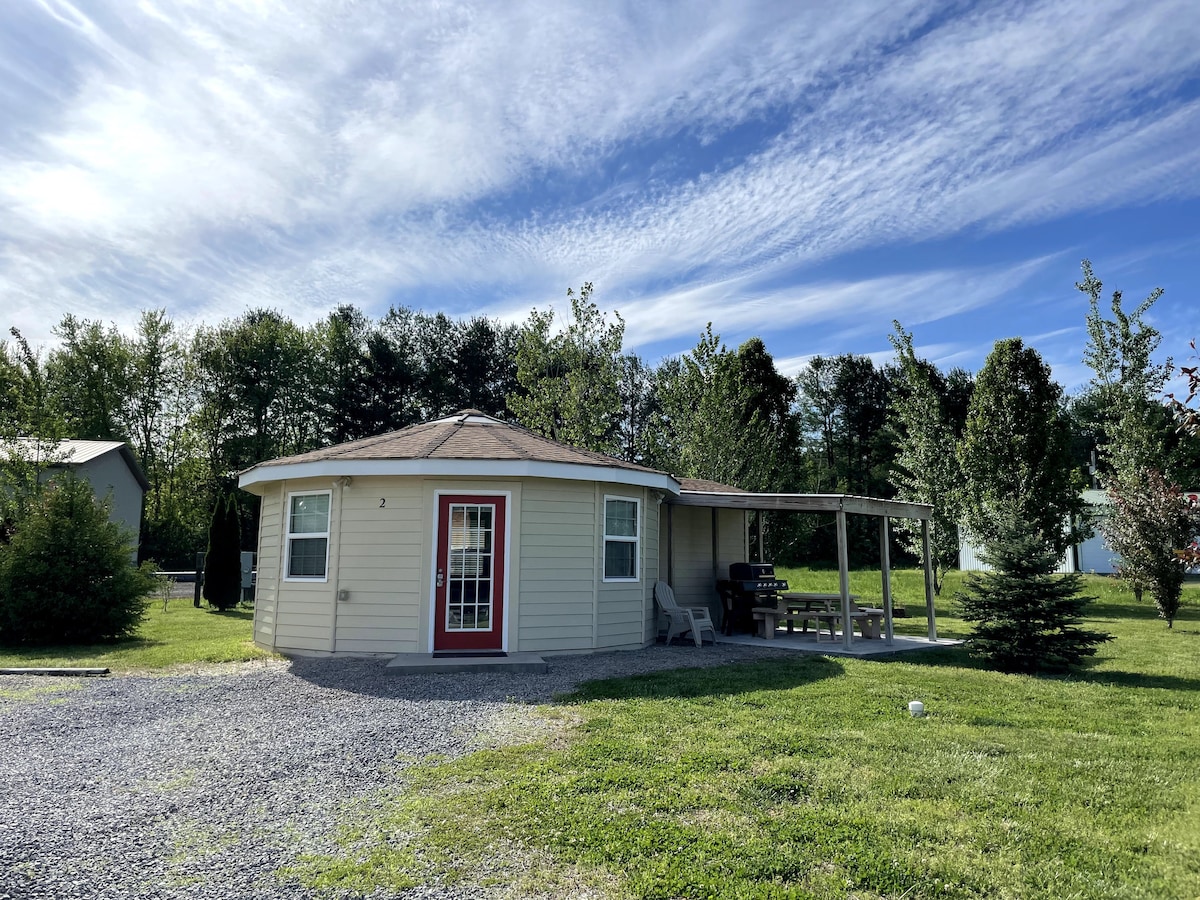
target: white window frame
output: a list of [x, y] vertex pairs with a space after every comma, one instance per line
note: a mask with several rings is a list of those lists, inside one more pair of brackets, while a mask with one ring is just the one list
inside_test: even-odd
[[[641, 513], [642, 507], [641, 498], [606, 494], [603, 498], [603, 505], [601, 511], [601, 525], [603, 534], [601, 559], [602, 583], [640, 583], [641, 560], [640, 555], [640, 542], [643, 526]], [[607, 505], [610, 500], [629, 502], [635, 504], [635, 526], [636, 534], [632, 536], [609, 535], [607, 531]], [[606, 571], [607, 545], [611, 541], [634, 544], [634, 576], [609, 576]]]
[[[284, 582], [327, 583], [329, 576], [329, 558], [330, 540], [333, 509], [331, 490], [304, 490], [287, 493], [284, 511], [284, 536], [285, 543]], [[325, 532], [309, 532], [295, 533], [291, 532], [292, 500], [296, 497], [320, 496], [325, 495], [330, 497], [329, 511], [327, 519]], [[323, 576], [296, 576], [290, 574], [290, 562], [293, 539], [314, 539], [323, 537], [326, 541], [326, 550]]]

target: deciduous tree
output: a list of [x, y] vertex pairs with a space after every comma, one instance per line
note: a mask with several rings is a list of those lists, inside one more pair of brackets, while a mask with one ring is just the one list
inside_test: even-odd
[[[961, 475], [955, 450], [955, 432], [937, 386], [939, 375], [933, 365], [916, 357], [911, 335], [895, 320], [895, 333], [889, 337], [896, 351], [899, 375], [890, 408], [893, 430], [897, 434], [898, 448], [892, 477], [899, 499], [933, 505], [934, 509], [930, 522], [930, 538], [935, 594], [940, 595], [944, 572], [958, 566]], [[902, 518], [898, 523], [898, 531], [906, 548], [915, 555], [921, 555], [923, 531], [919, 523]]]
[[977, 377], [962, 441], [959, 446], [959, 462], [963, 475], [963, 517], [969, 532], [984, 545], [998, 541], [1003, 522], [1022, 521], [1034, 529], [1035, 536], [1053, 550], [1056, 558], [1084, 536], [1081, 528], [1083, 480], [1071, 456], [1069, 424], [1063, 409], [1061, 387], [1052, 380], [1050, 370], [1036, 351], [1025, 346], [1019, 338], [998, 341]]
[[611, 324], [592, 300], [593, 285], [586, 282], [578, 294], [568, 288], [570, 315], [564, 330], [554, 333], [554, 312], [534, 310], [517, 338], [516, 377], [520, 389], [508, 395], [507, 406], [523, 426], [558, 441], [607, 454], [618, 453], [621, 363], [624, 323], [617, 312]]
[[1185, 571], [1182, 559], [1200, 531], [1200, 507], [1190, 501], [1177, 484], [1170, 483], [1157, 469], [1129, 475], [1114, 482], [1108, 490], [1114, 508], [1102, 526], [1108, 547], [1119, 556], [1117, 574], [1135, 591], [1140, 601], [1143, 590], [1149, 592], [1161, 617], [1172, 627], [1179, 608]]

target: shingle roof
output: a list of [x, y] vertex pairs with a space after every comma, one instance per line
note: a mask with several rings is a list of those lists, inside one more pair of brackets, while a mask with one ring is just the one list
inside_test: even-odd
[[747, 493], [743, 489], [704, 479], [680, 478], [681, 490], [691, 492], [726, 493]]
[[264, 467], [323, 461], [402, 460], [433, 459], [526, 461], [601, 466], [663, 475], [667, 473], [599, 453], [566, 445], [536, 434], [520, 426], [493, 418], [475, 410], [468, 409], [440, 419], [372, 437], [347, 442], [292, 456], [268, 460], [258, 465]]

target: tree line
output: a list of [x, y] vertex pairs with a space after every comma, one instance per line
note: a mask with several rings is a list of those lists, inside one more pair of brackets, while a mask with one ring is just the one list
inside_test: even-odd
[[[993, 465], [987, 420], [971, 425], [981, 387], [990, 395], [1008, 380], [1045, 376], [1046, 387], [1024, 413], [1051, 432], [1056, 463], [1073, 488], [1084, 482], [1094, 449], [1108, 445], [1119, 427], [1103, 377], [1068, 398], [1030, 347], [1005, 345], [1014, 365], [1002, 369], [997, 386], [959, 368], [944, 372], [915, 354], [911, 335], [894, 325], [895, 361], [880, 364], [860, 355], [811, 356], [795, 377], [783, 375], [761, 338], [731, 348], [708, 326], [690, 351], [654, 362], [625, 350], [624, 320], [600, 310], [591, 284], [569, 293], [566, 315], [535, 309], [521, 325], [393, 307], [377, 319], [344, 304], [311, 326], [300, 325], [276, 310], [254, 309], [215, 325], [183, 326], [162, 310], [145, 310], [131, 334], [103, 322], [67, 315], [55, 326], [53, 346], [33, 349], [15, 329], [0, 347], [0, 438], [22, 436], [129, 441], [152, 485], [147, 496], [141, 554], [167, 568], [186, 567], [204, 545], [213, 511], [235, 485], [237, 472], [258, 462], [384, 432], [467, 408], [514, 421], [553, 438], [687, 477], [702, 478], [751, 490], [845, 493], [936, 501], [942, 518], [934, 527], [942, 567], [958, 552], [957, 523], [965, 512], [958, 489], [966, 477], [959, 459]], [[765, 554], [782, 564], [833, 560], [833, 525], [816, 516], [780, 516], [767, 522]], [[1161, 471], [1177, 482], [1200, 486], [1200, 453], [1193, 438], [1175, 431], [1169, 412], [1144, 384], [1139, 411], [1161, 450]], [[242, 547], [255, 548], [256, 499], [242, 496]], [[865, 533], [851, 545], [868, 555], [874, 537]]]

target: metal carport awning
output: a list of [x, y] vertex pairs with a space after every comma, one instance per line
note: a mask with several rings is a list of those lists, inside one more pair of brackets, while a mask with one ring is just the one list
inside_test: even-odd
[[889, 518], [918, 519], [922, 524], [922, 552], [929, 641], [937, 640], [934, 605], [933, 578], [929, 523], [933, 510], [932, 505], [843, 494], [756, 493], [752, 492], [681, 490], [678, 496], [667, 496], [668, 572], [673, 572], [673, 506], [707, 507], [712, 509], [712, 558], [715, 573], [718, 555], [717, 509], [813, 513], [834, 513], [836, 522], [839, 575], [843, 628], [843, 647], [851, 649], [853, 641], [850, 614], [849, 572], [846, 517], [851, 514], [879, 517], [879, 535], [883, 607], [885, 611], [886, 644], [891, 646], [894, 637], [890, 577]]

